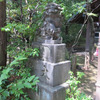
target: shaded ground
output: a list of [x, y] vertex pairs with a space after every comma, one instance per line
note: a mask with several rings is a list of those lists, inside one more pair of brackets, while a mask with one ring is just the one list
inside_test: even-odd
[[[90, 95], [94, 98], [96, 86], [95, 87], [97, 73], [97, 58], [93, 60], [93, 65], [91, 65], [89, 66], [89, 70], [88, 71], [84, 71], [85, 75], [84, 78], [82, 78], [81, 90], [87, 94], [88, 95]], [[77, 56], [77, 64], [83, 67], [84, 65], [84, 61], [85, 55], [84, 57], [85, 53], [84, 52], [80, 53], [80, 52], [76, 54]], [[93, 66], [94, 64], [95, 66], [96, 67]]]

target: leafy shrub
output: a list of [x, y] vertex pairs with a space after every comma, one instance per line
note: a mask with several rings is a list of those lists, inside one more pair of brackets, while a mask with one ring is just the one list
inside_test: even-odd
[[91, 100], [91, 99], [90, 95], [88, 98], [85, 93], [81, 92], [78, 87], [78, 84], [82, 82], [79, 80], [79, 79], [83, 77], [84, 73], [80, 72], [77, 72], [77, 77], [74, 77], [73, 72], [70, 72], [70, 79], [66, 82], [71, 85], [70, 86], [66, 91], [66, 99], [64, 100]]
[[33, 55], [33, 56], [37, 55], [35, 56], [39, 56], [39, 51], [36, 47], [33, 51], [33, 49], [29, 49], [29, 47], [27, 50], [20, 53], [15, 57], [15, 60], [14, 60], [0, 72], [0, 100], [19, 100], [17, 99], [24, 100], [30, 100], [25, 89], [29, 89], [36, 90], [36, 83], [39, 82], [38, 77], [34, 76], [36, 75], [32, 75], [30, 74], [30, 70], [29, 68], [25, 66], [25, 62], [27, 61], [28, 57]]

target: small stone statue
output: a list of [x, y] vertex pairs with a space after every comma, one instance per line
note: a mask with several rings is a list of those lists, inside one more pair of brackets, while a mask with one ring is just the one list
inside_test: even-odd
[[44, 14], [43, 21], [44, 19], [43, 27], [41, 29], [41, 34], [44, 38], [45, 37], [46, 40], [59, 40], [62, 38], [60, 36], [62, 23], [60, 22], [62, 22], [62, 18], [61, 13], [60, 13], [62, 9], [61, 8], [58, 4], [54, 3], [51, 3], [47, 5], [45, 9], [47, 10], [44, 12]]

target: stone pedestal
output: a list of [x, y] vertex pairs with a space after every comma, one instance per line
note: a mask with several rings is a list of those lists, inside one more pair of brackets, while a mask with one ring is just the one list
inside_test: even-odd
[[69, 79], [69, 75], [68, 73], [70, 69], [71, 63], [72, 62], [68, 61], [65, 60], [66, 50], [65, 44], [54, 44], [41, 43], [43, 44], [39, 45], [39, 49], [40, 47], [43, 53], [41, 55], [41, 59], [31, 59], [31, 63], [33, 63], [32, 73], [38, 76], [39, 77], [40, 83], [38, 83], [38, 92], [36, 94], [35, 99], [32, 100], [65, 100], [65, 92], [66, 94], [65, 90], [68, 88], [68, 84], [64, 83]]
[[46, 84], [44, 84], [40, 82], [38, 85], [39, 87], [39, 91], [37, 93], [39, 94], [37, 96], [38, 100], [65, 100], [66, 93], [66, 89], [70, 86], [68, 84], [64, 83], [60, 85], [53, 87]]

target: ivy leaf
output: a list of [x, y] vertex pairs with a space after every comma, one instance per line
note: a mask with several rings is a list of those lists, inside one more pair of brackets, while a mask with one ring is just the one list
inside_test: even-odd
[[17, 86], [18, 90], [22, 89], [23, 87], [24, 89], [24, 84], [23, 86], [22, 82], [18, 82], [16, 86]]
[[15, 59], [21, 61], [22, 60], [26, 60], [28, 58], [24, 56], [20, 56], [17, 58]]
[[2, 84], [2, 80], [7, 79], [9, 77], [8, 73], [11, 72], [9, 71], [13, 69], [9, 67], [3, 70], [1, 75], [0, 78], [0, 86]]
[[34, 81], [33, 81], [32, 85], [34, 86], [40, 81], [38, 80]]
[[39, 56], [38, 52], [37, 54], [36, 52], [36, 56]]
[[13, 69], [9, 67], [8, 68], [3, 70], [2, 72], [6, 74], [8, 74], [9, 71]]
[[40, 77], [35, 77], [34, 81], [38, 80], [39, 78]]
[[27, 79], [27, 81], [31, 82], [35, 77], [35, 75], [32, 76]]
[[19, 61], [26, 60], [28, 58], [24, 56], [18, 56], [15, 60], [11, 62], [10, 66], [16, 65], [20, 63]]
[[2, 74], [0, 78], [2, 79], [0, 80], [7, 79], [7, 75], [6, 74]]
[[26, 88], [32, 88], [31, 84], [27, 82], [25, 82], [24, 85]]
[[6, 89], [3, 93], [2, 91], [2, 95], [6, 97], [9, 96], [9, 93]]
[[15, 60], [11, 62], [10, 65], [11, 66], [18, 64], [20, 62], [18, 62]]

